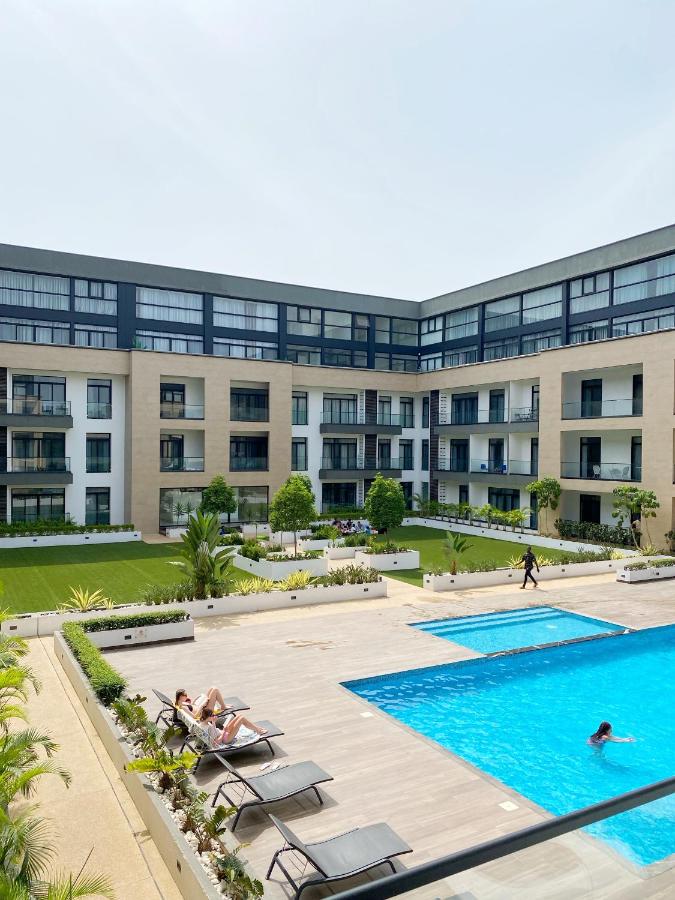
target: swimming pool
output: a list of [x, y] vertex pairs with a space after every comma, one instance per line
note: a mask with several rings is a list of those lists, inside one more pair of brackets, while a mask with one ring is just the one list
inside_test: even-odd
[[[562, 814], [673, 775], [675, 768], [675, 717], [672, 713], [675, 677], [675, 625], [578, 643], [403, 672], [345, 683], [349, 690], [493, 776], [553, 814]], [[588, 830], [637, 864], [645, 866], [675, 853], [675, 796], [671, 796], [591, 826]], [[613, 723], [617, 735], [636, 736], [635, 744], [605, 744], [600, 750], [587, 745], [587, 737], [604, 718]]]
[[548, 606], [519, 609], [457, 618], [449, 618], [412, 624], [415, 628], [486, 654], [512, 649], [546, 644], [607, 633], [621, 632], [626, 629], [622, 626]]

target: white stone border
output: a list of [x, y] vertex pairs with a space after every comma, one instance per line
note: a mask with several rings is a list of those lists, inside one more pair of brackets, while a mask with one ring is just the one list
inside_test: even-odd
[[0, 538], [0, 549], [16, 549], [34, 547], [63, 546], [93, 545], [122, 543], [138, 541], [142, 541], [142, 533], [138, 531], [119, 531], [117, 532], [96, 532], [47, 535], [31, 535]]
[[640, 569], [632, 570], [624, 568], [617, 572], [617, 581], [628, 583], [634, 583], [655, 580], [662, 580], [675, 578], [675, 566], [665, 566], [661, 568], [655, 565], [644, 569]]
[[265, 559], [253, 560], [236, 552], [232, 557], [234, 565], [238, 568], [251, 573], [251, 575], [278, 581], [285, 579], [288, 575], [300, 571], [307, 571], [313, 576], [322, 576], [328, 574], [328, 561], [324, 556], [316, 559], [296, 560], [291, 559], [278, 561]]
[[418, 550], [409, 549], [404, 551], [393, 553], [367, 553], [357, 548], [355, 555], [355, 564], [360, 565], [369, 566], [381, 571], [404, 570], [416, 569], [420, 567], [420, 555]]
[[351, 547], [339, 545], [329, 546], [324, 549], [324, 555], [328, 560], [343, 559], [354, 559], [357, 547]]
[[87, 632], [87, 636], [93, 644], [101, 649], [166, 641], [194, 639], [194, 622], [191, 617], [185, 620], [169, 623], [151, 624], [137, 627], [109, 629], [102, 631], [95, 631]]

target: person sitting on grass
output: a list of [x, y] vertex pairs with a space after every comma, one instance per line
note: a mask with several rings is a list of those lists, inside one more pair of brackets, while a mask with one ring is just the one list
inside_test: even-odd
[[194, 719], [199, 719], [201, 711], [206, 707], [216, 710], [220, 713], [232, 709], [225, 702], [221, 692], [215, 687], [210, 687], [206, 693], [199, 694], [194, 700], [190, 698], [184, 689], [177, 690], [175, 696], [175, 708], [184, 710], [189, 713]]
[[214, 748], [231, 744], [242, 727], [247, 728], [261, 736], [267, 733], [266, 729], [259, 727], [243, 716], [236, 715], [226, 721], [222, 729], [218, 729], [215, 712], [210, 707], [204, 707], [200, 714], [200, 723], [206, 732], [210, 746]]

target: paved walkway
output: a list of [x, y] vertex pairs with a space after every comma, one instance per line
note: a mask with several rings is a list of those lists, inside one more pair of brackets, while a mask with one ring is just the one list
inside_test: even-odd
[[180, 900], [180, 895], [157, 850], [86, 714], [54, 656], [52, 637], [31, 640], [28, 662], [42, 683], [41, 694], [31, 696], [28, 706], [30, 721], [50, 734], [61, 745], [55, 760], [72, 774], [72, 785], [67, 789], [57, 777], [47, 776], [42, 779], [36, 797], [42, 815], [53, 823], [57, 851], [52, 870], [78, 873], [91, 851], [87, 871], [108, 875], [120, 900]]

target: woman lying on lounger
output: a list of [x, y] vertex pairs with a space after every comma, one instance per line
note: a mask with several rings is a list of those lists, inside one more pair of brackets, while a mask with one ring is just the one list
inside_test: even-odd
[[257, 734], [262, 736], [267, 733], [266, 729], [259, 727], [246, 718], [240, 715], [235, 715], [225, 723], [222, 729], [217, 728], [216, 720], [217, 722], [213, 709], [205, 707], [201, 710], [200, 717], [200, 723], [205, 729], [212, 747], [230, 744], [234, 739], [242, 727], [246, 727]]
[[202, 711], [206, 707], [212, 710], [226, 711], [232, 707], [226, 705], [221, 692], [215, 687], [210, 687], [207, 692], [199, 695], [193, 700], [188, 695], [184, 689], [176, 690], [175, 701], [176, 708], [184, 710], [198, 720]]

